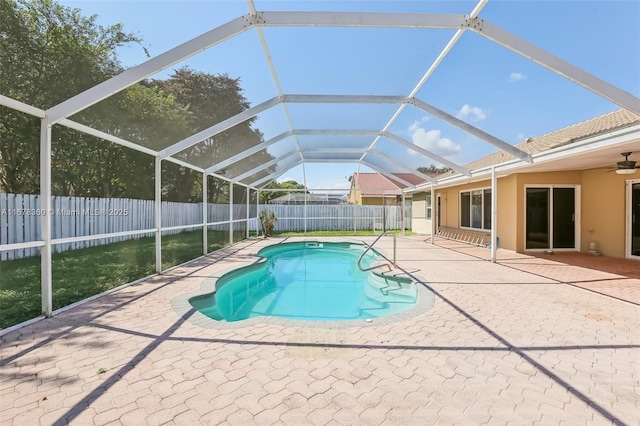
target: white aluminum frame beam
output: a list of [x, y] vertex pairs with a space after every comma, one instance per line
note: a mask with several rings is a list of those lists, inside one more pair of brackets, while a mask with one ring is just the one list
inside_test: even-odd
[[408, 148], [422, 155], [438, 162], [445, 165], [458, 172], [466, 176], [471, 176], [471, 172], [467, 169], [453, 162], [452, 162], [441, 156], [423, 148], [401, 137], [389, 132], [384, 132], [383, 136]]
[[341, 129], [294, 129], [293, 132], [298, 135], [311, 136], [373, 136], [379, 134], [379, 131], [375, 130], [363, 130]]
[[158, 155], [162, 159], [180, 152], [190, 147], [206, 140], [230, 128], [250, 119], [280, 103], [281, 97], [274, 97], [262, 103], [247, 109], [191, 136], [176, 143], [160, 151]]
[[562, 76], [596, 94], [628, 110], [640, 115], [640, 99], [625, 91], [579, 68], [499, 27], [484, 20], [476, 18], [469, 28], [484, 37]]
[[255, 18], [247, 14], [230, 21], [188, 41], [125, 71], [47, 110], [48, 116], [53, 124], [61, 119], [66, 118], [122, 90], [171, 66], [249, 29], [255, 25]]
[[396, 104], [407, 103], [411, 100], [405, 96], [383, 95], [336, 95], [314, 94], [284, 94], [282, 97], [284, 103], [324, 103], [347, 104]]
[[495, 169], [495, 165], [491, 169], [491, 187], [492, 191], [491, 198], [491, 232], [490, 236], [491, 242], [491, 262], [494, 263], [496, 262], [497, 250], [497, 223], [498, 225], [497, 217], [498, 219], [497, 202], [498, 193], [497, 186], [497, 177]]
[[324, 159], [320, 159], [312, 158], [304, 160], [308, 163], [347, 163], [356, 164], [360, 161], [356, 159], [349, 159], [345, 158], [341, 159], [329, 159], [331, 158]]
[[359, 154], [364, 152], [366, 148], [312, 148], [310, 149], [304, 149], [300, 152], [303, 154], [324, 153], [330, 154], [332, 153], [341, 154]]
[[280, 12], [266, 12], [257, 12], [257, 25], [265, 27], [356, 27], [383, 28], [407, 28], [458, 29], [465, 23], [465, 16], [457, 14], [436, 14], [355, 12], [298, 12], [294, 11]]
[[203, 255], [208, 255], [208, 225], [207, 227], [208, 219], [208, 202], [207, 198], [208, 194], [208, 175], [203, 172], [202, 175], [202, 212], [203, 218], [202, 229], [202, 233], [203, 241], [202, 239], [203, 251]]
[[260, 151], [265, 148], [282, 140], [290, 136], [293, 132], [287, 131], [276, 136], [266, 141], [256, 145], [246, 150], [232, 156], [205, 169], [206, 174], [212, 174], [214, 171], [222, 169], [231, 165], [232, 164]]
[[51, 316], [53, 311], [52, 294], [52, 235], [53, 231], [52, 224], [52, 154], [52, 126], [46, 117], [41, 119], [40, 146], [40, 182], [41, 210], [46, 213], [42, 215], [40, 219], [41, 227], [41, 237], [44, 243], [41, 249], [41, 302], [42, 314], [47, 317]]
[[288, 153], [274, 159], [268, 162], [255, 167], [254, 168], [243, 173], [239, 175], [232, 179], [234, 183], [238, 182], [246, 178], [251, 176], [256, 173], [267, 168], [279, 163], [284, 162], [295, 156], [300, 156], [299, 151], [293, 151]]
[[[410, 98], [415, 97], [423, 86], [461, 37], [465, 30], [464, 25], [461, 25], [425, 73], [412, 90], [409, 95]], [[396, 111], [390, 119], [385, 125], [380, 133], [387, 132], [405, 108], [407, 104], [402, 104]], [[489, 1], [487, 0], [480, 0], [467, 18], [466, 16], [466, 20], [476, 18]], [[369, 149], [373, 149], [379, 140], [381, 135], [377, 135], [369, 147]]]
[[68, 119], [63, 119], [56, 123], [68, 128], [73, 129], [92, 136], [138, 151], [155, 157], [159, 152], [135, 143], [93, 128]]
[[417, 98], [413, 98], [412, 104], [418, 108], [428, 113], [461, 129], [468, 133], [497, 147], [502, 150], [511, 154], [525, 162], [530, 163], [533, 161], [531, 155], [500, 139], [487, 133], [482, 130], [423, 101]]
[[304, 162], [300, 159], [292, 163], [291, 165], [262, 178], [254, 182], [249, 186], [258, 189], [258, 186], [266, 182], [274, 181], [280, 176], [295, 167], [303, 163]]
[[[403, 169], [410, 173], [412, 173], [422, 178], [427, 181], [432, 183], [436, 183], [435, 179], [406, 165], [397, 161], [394, 159], [382, 153], [372, 150], [367, 152], [367, 155], [372, 155], [380, 158], [399, 168]], [[415, 187], [417, 185], [411, 184], [412, 187]]]
[[[274, 65], [262, 28], [258, 26], [256, 30], [266, 59], [275, 85], [279, 96], [283, 96], [284, 95], [281, 84]], [[287, 104], [283, 102], [282, 107], [285, 114], [290, 131], [293, 131], [294, 127], [293, 123]], [[251, 16], [255, 17], [257, 13], [253, 0], [247, 0], [247, 1]], [[306, 169], [303, 163], [303, 181], [305, 188], [307, 185]], [[294, 133], [293, 138], [298, 150], [302, 149], [301, 148], [298, 140]]]
[[43, 110], [32, 106], [4, 95], [0, 95], [0, 104], [12, 109], [37, 117], [42, 119], [46, 117], [46, 112]]
[[154, 177], [155, 175], [154, 184], [154, 200], [155, 222], [156, 227], [155, 240], [155, 259], [156, 273], [162, 273], [162, 229], [162, 167], [161, 163], [162, 161], [159, 157], [155, 157]]

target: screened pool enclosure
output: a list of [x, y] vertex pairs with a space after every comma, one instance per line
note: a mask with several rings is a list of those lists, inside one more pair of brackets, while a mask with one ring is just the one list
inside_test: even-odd
[[[8, 74], [0, 87], [3, 140], [0, 195], [0, 290], [4, 290], [2, 328], [10, 327], [108, 290], [167, 269], [260, 234], [259, 213], [265, 209], [277, 213], [276, 232], [334, 231], [349, 234], [411, 230], [412, 206], [409, 194], [417, 185], [397, 176], [405, 172], [416, 175], [427, 193], [449, 178], [472, 180], [496, 171], [464, 167], [471, 161], [500, 150], [516, 164], [535, 163], [535, 157], [514, 145], [526, 139], [620, 108], [640, 115], [638, 37], [633, 15], [610, 3], [582, 2], [560, 5], [544, 2], [267, 2], [240, 2], [161, 2], [145, 19], [157, 19], [163, 34], [144, 50], [133, 41], [125, 51], [120, 47], [112, 68], [91, 74], [86, 71], [101, 61], [51, 64], [76, 54], [71, 42], [57, 55], [26, 56], [15, 34], [13, 57], [3, 56]], [[399, 184], [401, 195], [380, 193], [383, 201], [374, 206], [351, 203], [349, 194], [360, 191], [349, 178], [356, 172], [378, 173]], [[600, 22], [613, 16], [619, 20], [618, 31], [597, 32]], [[136, 16], [133, 3], [117, 2], [123, 16]], [[453, 171], [442, 176], [426, 171], [430, 164]], [[82, 3], [82, 15], [102, 12]], [[299, 188], [272, 184], [296, 180]], [[137, 32], [131, 17], [124, 29]], [[173, 14], [189, 18], [168, 23]], [[27, 19], [16, 12], [15, 25]], [[36, 81], [28, 92], [25, 81]], [[612, 154], [602, 162], [618, 161]]]

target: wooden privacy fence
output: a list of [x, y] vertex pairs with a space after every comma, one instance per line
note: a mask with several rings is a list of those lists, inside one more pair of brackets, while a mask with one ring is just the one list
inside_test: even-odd
[[[40, 209], [40, 195], [33, 195], [0, 193], [0, 245], [37, 241], [41, 239], [40, 219], [44, 213], [52, 216], [52, 239], [90, 236], [111, 233], [155, 229], [155, 209], [153, 200], [71, 197], [53, 197], [52, 212], [45, 212]], [[276, 231], [304, 231], [306, 218], [306, 230], [378, 230], [383, 228], [382, 219], [386, 218], [386, 229], [400, 229], [402, 223], [401, 208], [394, 206], [383, 207], [379, 206], [335, 205], [307, 205], [305, 214], [305, 205], [260, 205], [257, 209], [274, 211], [277, 218]], [[202, 224], [202, 203], [162, 202], [162, 228]], [[113, 243], [119, 241], [154, 235], [150, 232], [142, 234], [111, 237], [82, 241], [70, 242], [52, 245], [54, 252], [58, 252]], [[228, 222], [230, 218], [230, 204], [209, 204], [207, 222]], [[39, 247], [0, 251], [0, 261], [39, 255]], [[233, 205], [233, 220], [245, 219], [247, 215], [247, 205]], [[260, 226], [256, 218], [256, 206], [250, 206], [249, 230], [254, 231], [259, 230]], [[163, 230], [163, 235], [176, 234], [184, 229]], [[229, 230], [228, 224], [212, 227]], [[408, 219], [404, 228], [411, 228]]]

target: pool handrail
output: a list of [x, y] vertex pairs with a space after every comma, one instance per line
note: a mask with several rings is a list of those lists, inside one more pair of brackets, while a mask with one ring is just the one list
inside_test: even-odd
[[391, 266], [387, 263], [375, 265], [368, 268], [363, 268], [361, 265], [361, 261], [367, 252], [372, 249], [375, 244], [385, 235], [389, 235], [393, 236], [393, 268], [397, 267], [396, 262], [396, 237], [395, 233], [389, 232], [384, 232], [378, 236], [365, 250], [360, 256], [357, 263], [359, 269], [364, 272], [381, 267], [386, 266], [391, 270]]

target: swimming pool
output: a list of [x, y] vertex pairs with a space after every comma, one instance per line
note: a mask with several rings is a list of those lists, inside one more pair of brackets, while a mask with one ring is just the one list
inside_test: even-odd
[[[362, 244], [323, 242], [296, 242], [278, 244], [266, 247], [257, 253], [266, 260], [259, 263], [232, 271], [219, 278], [214, 293], [193, 297], [188, 301], [194, 308], [203, 314], [216, 320], [237, 321], [260, 316], [269, 316], [300, 320], [337, 321], [376, 318], [402, 312], [413, 307], [417, 300], [417, 288], [410, 279], [388, 276], [377, 271], [362, 272], [357, 265], [357, 260], [366, 248]], [[382, 259], [371, 250], [363, 259], [362, 264], [365, 268]]]

